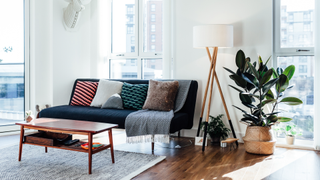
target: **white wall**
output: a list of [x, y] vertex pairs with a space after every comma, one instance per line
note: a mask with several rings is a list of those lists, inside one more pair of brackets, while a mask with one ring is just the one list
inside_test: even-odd
[[[183, 79], [193, 79], [198, 81], [199, 85], [194, 124], [193, 130], [184, 131], [183, 135], [188, 136], [195, 136], [200, 114], [202, 101], [210, 64], [205, 49], [194, 49], [192, 40], [193, 32], [192, 33], [193, 26], [207, 24], [232, 24], [234, 27], [234, 48], [219, 49], [217, 67], [217, 73], [225, 98], [234, 127], [238, 137], [244, 135], [246, 126], [238, 122], [242, 118], [242, 113], [234, 109], [232, 105], [242, 106], [236, 91], [228, 87], [228, 83], [234, 85], [234, 82], [228, 76], [230, 75], [221, 67], [228, 67], [229, 69], [236, 70], [235, 59], [236, 52], [241, 48], [252, 61], [256, 61], [259, 54], [265, 61], [272, 53], [272, 0], [266, 0], [195, 0], [175, 0], [173, 5], [175, 11], [173, 16], [174, 32], [174, 78]], [[226, 114], [225, 113], [216, 83], [214, 83], [212, 102], [210, 115]], [[225, 124], [229, 125], [225, 115], [224, 120]]]
[[86, 5], [86, 9], [82, 13], [79, 26], [80, 26], [79, 31], [75, 32], [69, 32], [65, 30], [62, 22], [63, 16], [63, 10], [68, 4], [65, 0], [31, 0], [30, 3], [31, 8], [30, 13], [30, 52], [30, 93], [30, 106], [33, 111], [36, 104], [43, 106], [47, 104], [55, 106], [68, 104], [74, 80], [81, 77], [86, 78], [90, 77], [91, 68], [90, 67], [91, 52], [90, 25], [90, 4]]
[[63, 16], [63, 8], [67, 7], [68, 3], [63, 0], [54, 0], [53, 7], [53, 68], [53, 105], [55, 106], [60, 105], [64, 105], [68, 104], [70, 98], [73, 82], [78, 78], [86, 78], [90, 77], [91, 42], [90, 35], [90, 4], [86, 5], [84, 10], [81, 15], [79, 24], [79, 30], [75, 32], [70, 32], [66, 31], [64, 27], [62, 22]]
[[[206, 80], [208, 74], [209, 62], [205, 49], [194, 49], [192, 45], [192, 30], [193, 26], [205, 24], [232, 24], [234, 27], [234, 48], [220, 49], [218, 56], [217, 71], [234, 126], [236, 133], [244, 133], [246, 127], [238, 122], [243, 115], [232, 107], [232, 104], [241, 106], [237, 93], [226, 85], [229, 84], [234, 84], [229, 78], [227, 72], [222, 69], [223, 66], [236, 70], [234, 58], [237, 51], [241, 49], [253, 60], [257, 60], [257, 54], [261, 55], [265, 59], [269, 57], [272, 53], [272, 0], [176, 0], [172, 2], [173, 14], [173, 50], [174, 54], [173, 77], [179, 79], [193, 79], [198, 81], [199, 86], [194, 124], [193, 130], [185, 130], [182, 135], [189, 136], [195, 136], [199, 118]], [[42, 105], [46, 104], [59, 105], [68, 103], [70, 96], [72, 85], [76, 78], [85, 77], [96, 77], [99, 70], [100, 55], [94, 54], [99, 52], [95, 44], [100, 43], [96, 34], [99, 19], [96, 12], [99, 8], [100, 1], [92, 1], [86, 8], [82, 15], [81, 19], [82, 23], [78, 32], [66, 32], [62, 23], [62, 8], [66, 7], [68, 3], [63, 0], [31, 0], [31, 45], [30, 76], [31, 84], [31, 108], [36, 104]], [[214, 89], [211, 109], [210, 112], [211, 115], [225, 114], [216, 84], [214, 84]], [[227, 125], [226, 117], [224, 119]]]

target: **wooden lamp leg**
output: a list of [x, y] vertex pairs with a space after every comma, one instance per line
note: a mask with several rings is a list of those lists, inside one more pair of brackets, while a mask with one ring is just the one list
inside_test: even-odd
[[205, 147], [207, 132], [207, 127], [209, 119], [209, 116], [211, 104], [212, 95], [213, 87], [214, 78], [216, 63], [218, 48], [216, 47], [215, 46], [213, 54], [213, 58], [212, 63], [214, 64], [212, 70], [212, 74], [210, 88], [210, 93], [208, 103], [207, 114], [206, 118], [205, 129], [203, 143], [202, 151], [206, 150], [205, 149]]
[[[224, 107], [228, 120], [231, 130], [233, 134], [234, 138], [236, 138], [236, 136], [232, 123], [228, 110], [226, 104], [224, 96], [220, 85], [218, 77], [215, 71], [214, 77], [215, 76], [218, 87], [220, 94]], [[238, 141], [236, 141], [236, 145], [238, 146]]]
[[[204, 112], [206, 101], [207, 94], [209, 86], [209, 84], [210, 80], [213, 67], [214, 63], [213, 59], [214, 57], [210, 55], [209, 54], [209, 59], [211, 63], [210, 66], [208, 75], [207, 82], [205, 90], [204, 98], [203, 99], [202, 108], [200, 116], [198, 128], [197, 133], [197, 137], [199, 136], [200, 132], [202, 119]], [[208, 47], [206, 47], [207, 53], [211, 54], [210, 53], [210, 52]]]

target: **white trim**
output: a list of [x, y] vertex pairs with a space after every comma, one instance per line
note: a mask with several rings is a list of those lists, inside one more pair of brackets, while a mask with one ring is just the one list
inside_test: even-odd
[[[318, 70], [320, 67], [320, 35], [316, 32], [320, 32], [320, 23], [318, 23], [320, 19], [320, 2], [317, 0], [315, 2], [315, 33], [315, 70]], [[317, 111], [320, 107], [320, 97], [318, 93], [314, 93], [314, 107], [315, 111], [314, 118], [315, 119], [314, 124], [314, 148], [320, 150], [319, 148], [320, 146], [320, 130], [319, 132], [320, 124], [320, 120], [319, 122], [320, 116], [320, 112], [318, 111]], [[314, 76], [315, 81], [314, 88], [314, 92], [319, 92], [320, 88], [320, 81], [319, 83], [320, 75], [320, 71], [319, 73], [315, 73], [315, 78]]]
[[25, 31], [24, 35], [24, 39], [25, 49], [24, 47], [25, 56], [24, 54], [25, 60], [24, 58], [25, 66], [25, 73], [24, 77], [25, 81], [24, 86], [25, 84], [25, 95], [24, 99], [25, 103], [25, 111], [30, 109], [31, 105], [30, 104], [30, 1], [28, 0], [24, 0], [24, 5], [25, 3], [24, 9], [25, 13], [24, 22], [24, 27]]
[[155, 165], [160, 162], [164, 160], [165, 158], [166, 160], [166, 156], [161, 156], [156, 159], [146, 164], [135, 171], [131, 173], [125, 177], [120, 180], [129, 180], [133, 178], [141, 173]]

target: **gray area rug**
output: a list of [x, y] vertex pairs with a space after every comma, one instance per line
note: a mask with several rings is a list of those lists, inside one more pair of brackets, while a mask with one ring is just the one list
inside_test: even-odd
[[128, 152], [115, 150], [115, 163], [112, 165], [111, 157], [109, 149], [100, 152], [93, 155], [92, 168], [92, 174], [88, 175], [88, 158], [87, 153], [48, 148], [48, 153], [45, 154], [44, 147], [25, 145], [23, 147], [21, 163], [18, 160], [18, 145], [15, 145], [0, 149], [0, 179], [3, 180], [19, 180], [67, 180], [80, 179], [111, 180], [130, 179], [165, 159], [165, 156], [160, 156]]

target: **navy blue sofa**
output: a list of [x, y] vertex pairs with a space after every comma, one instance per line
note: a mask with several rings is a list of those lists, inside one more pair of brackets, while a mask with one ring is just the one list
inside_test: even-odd
[[[86, 81], [99, 82], [99, 79], [77, 79], [74, 84], [70, 99], [69, 105], [65, 105], [52, 107], [44, 109], [39, 113], [39, 117], [44, 118], [54, 118], [69, 119], [89, 121], [111, 123], [120, 125], [118, 127], [124, 129], [125, 121], [127, 115], [137, 110], [127, 109], [120, 110], [118, 109], [103, 109], [94, 107], [74, 106], [70, 105], [73, 95], [77, 81]], [[191, 129], [193, 125], [194, 112], [195, 108], [196, 100], [198, 85], [197, 81], [192, 81], [190, 87], [185, 105], [183, 107], [179, 112], [175, 113], [170, 126], [170, 133], [174, 133], [183, 129]], [[109, 80], [125, 82], [132, 84], [147, 84], [150, 82], [147, 80], [122, 80], [111, 79]]]

